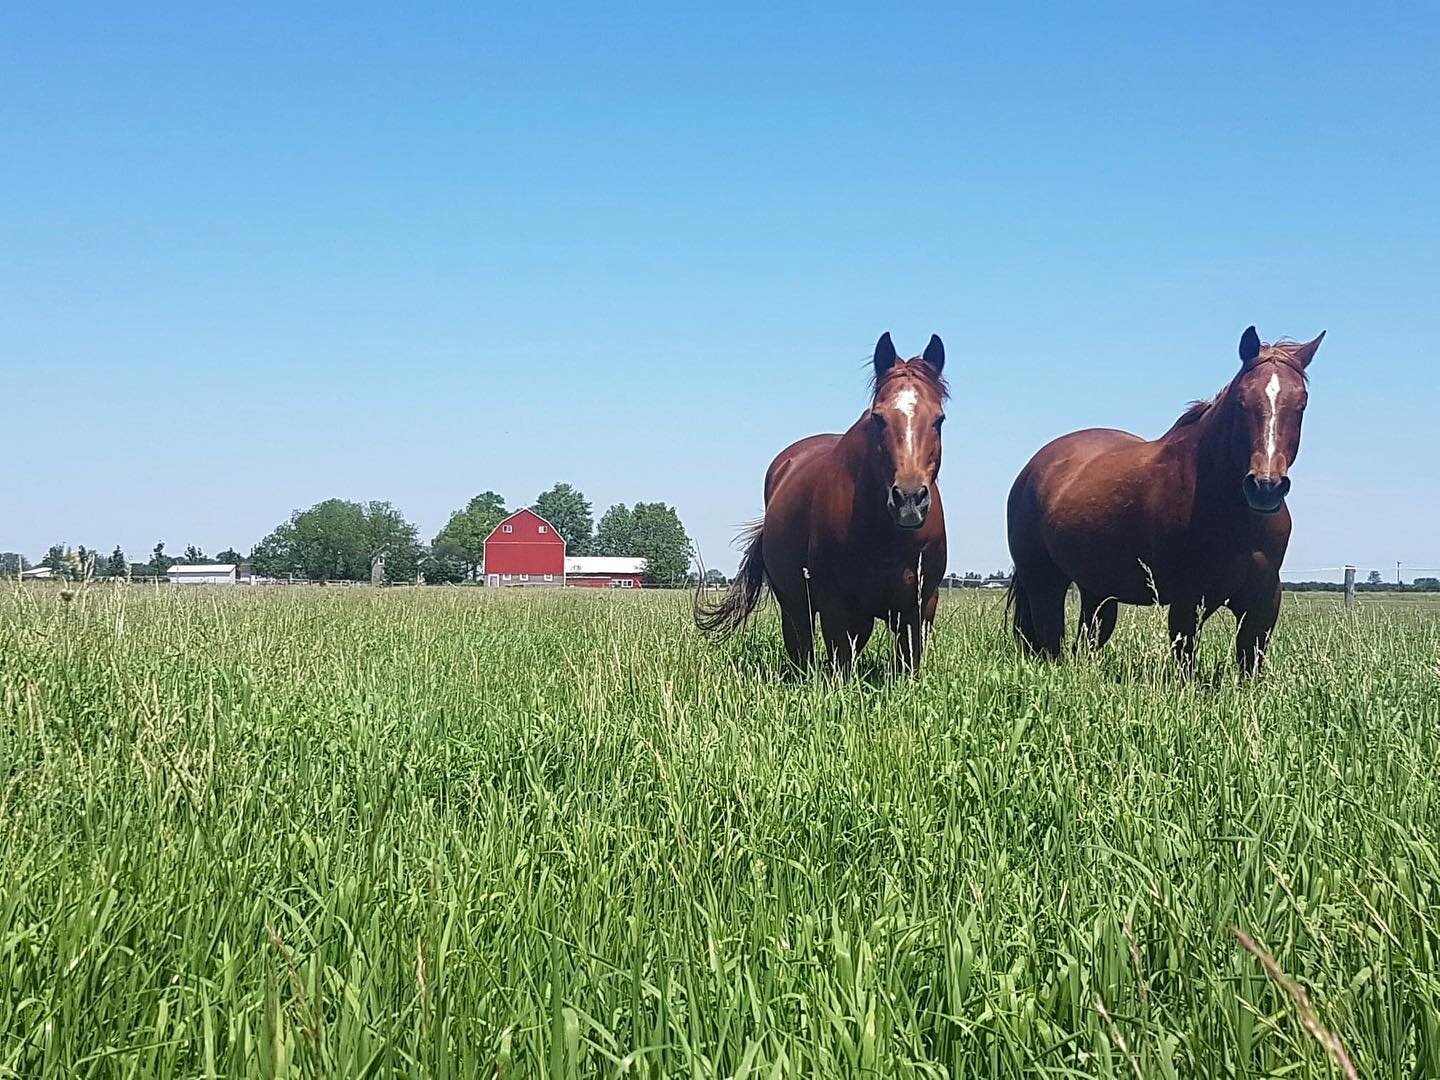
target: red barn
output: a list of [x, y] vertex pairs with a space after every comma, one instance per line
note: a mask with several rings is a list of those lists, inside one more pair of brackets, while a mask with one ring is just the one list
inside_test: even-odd
[[484, 540], [484, 568], [487, 585], [494, 586], [563, 586], [565, 579], [565, 541], [547, 521], [529, 509], [522, 509], [505, 518]]

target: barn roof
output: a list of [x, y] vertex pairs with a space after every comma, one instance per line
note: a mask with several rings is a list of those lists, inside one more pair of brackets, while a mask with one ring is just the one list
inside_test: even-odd
[[168, 573], [203, 573], [214, 574], [233, 573], [236, 569], [236, 564], [176, 564], [169, 568]]
[[512, 512], [503, 519], [486, 535], [484, 543], [487, 543], [501, 531], [502, 527], [520, 517], [527, 516], [532, 517], [548, 528], [552, 534], [563, 542], [564, 538], [550, 522], [530, 508], [526, 507]]
[[565, 573], [570, 574], [644, 574], [646, 560], [642, 558], [624, 557], [570, 557], [565, 561]]

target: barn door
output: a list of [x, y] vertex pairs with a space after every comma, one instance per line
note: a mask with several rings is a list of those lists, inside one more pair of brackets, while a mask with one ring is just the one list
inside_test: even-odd
[[497, 574], [491, 574], [488, 577], [487, 585], [491, 587], [499, 587], [500, 581], [500, 576]]

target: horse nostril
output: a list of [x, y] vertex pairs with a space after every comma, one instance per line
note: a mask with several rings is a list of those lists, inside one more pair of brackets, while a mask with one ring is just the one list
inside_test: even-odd
[[922, 505], [928, 504], [930, 497], [928, 486], [922, 485], [918, 490], [916, 498], [917, 502]]
[[1291, 480], [1287, 476], [1281, 478], [1277, 486], [1279, 495], [1283, 497], [1287, 495], [1291, 486]]
[[889, 501], [892, 506], [897, 506], [901, 504], [904, 498], [902, 493], [897, 485], [892, 485], [889, 494]]
[[1249, 472], [1245, 477], [1243, 483], [1246, 490], [1252, 492], [1257, 491], [1259, 486], [1255, 472]]

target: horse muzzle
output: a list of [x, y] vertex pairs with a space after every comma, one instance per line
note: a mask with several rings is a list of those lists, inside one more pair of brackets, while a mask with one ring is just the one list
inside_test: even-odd
[[910, 491], [904, 490], [900, 484], [891, 485], [887, 504], [893, 519], [899, 527], [907, 529], [918, 529], [925, 523], [931, 504], [931, 497], [928, 485], [921, 485]]
[[1242, 484], [1243, 492], [1248, 505], [1255, 513], [1272, 514], [1278, 512], [1283, 505], [1291, 486], [1288, 476], [1278, 476], [1271, 474], [1262, 475], [1252, 472], [1247, 474]]

